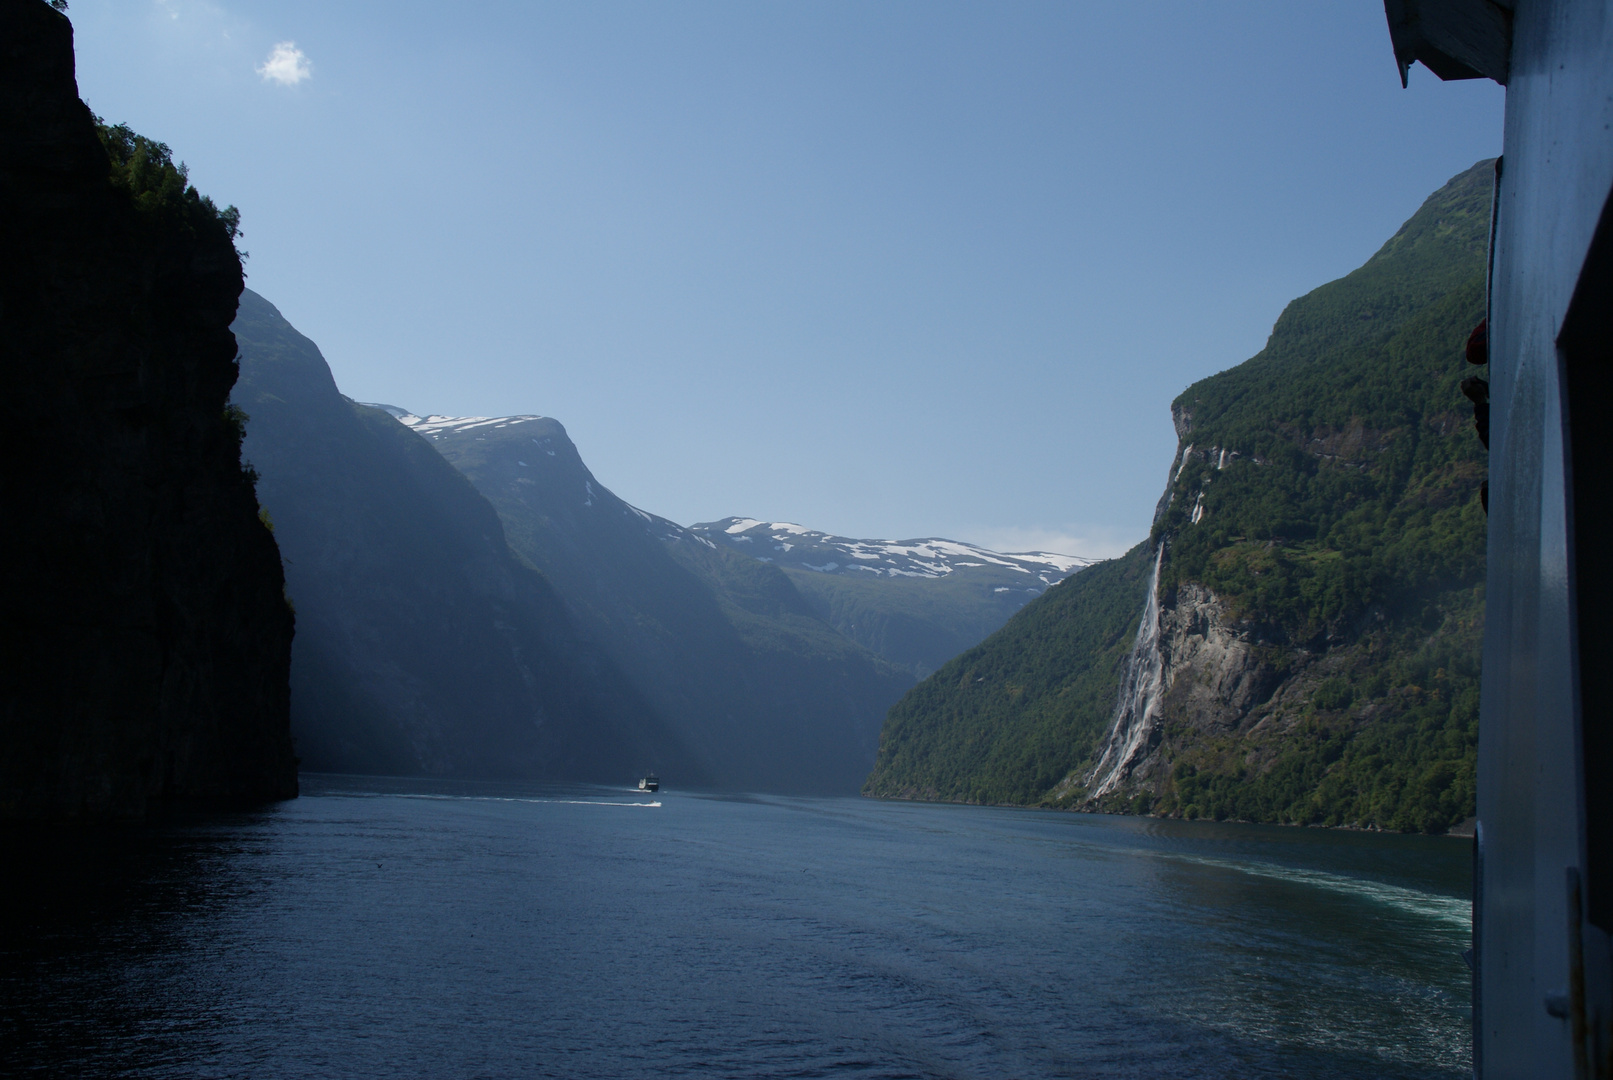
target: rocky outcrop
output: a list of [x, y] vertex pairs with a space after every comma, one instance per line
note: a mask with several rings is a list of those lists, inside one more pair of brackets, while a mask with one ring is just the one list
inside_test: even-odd
[[151, 213], [109, 179], [110, 164], [90, 112], [77, 96], [70, 23], [40, 0], [0, 0], [0, 251], [0, 341], [7, 378], [7, 448], [0, 484], [7, 525], [0, 574], [8, 634], [0, 674], [0, 818], [131, 817], [161, 803], [245, 803], [296, 795], [296, 768], [288, 728], [291, 623], [275, 540], [259, 519], [251, 478], [239, 465], [240, 425], [225, 407], [236, 374], [230, 325], [243, 282], [228, 225], [196, 230]]
[[1274, 667], [1262, 657], [1261, 640], [1249, 626], [1229, 625], [1224, 603], [1203, 585], [1187, 584], [1179, 587], [1162, 615], [1162, 639], [1165, 656], [1165, 678], [1161, 714], [1191, 716], [1202, 730], [1207, 732], [1236, 730], [1256, 707], [1269, 700], [1277, 678]]
[[[1130, 660], [1116, 719], [1098, 764], [1085, 778], [1089, 805], [1100, 805], [1117, 795], [1132, 801], [1138, 793], [1159, 797], [1168, 791], [1173, 762], [1185, 746], [1203, 746], [1217, 739], [1240, 738], [1268, 719], [1265, 709], [1281, 687], [1296, 680], [1307, 665], [1290, 654], [1281, 672], [1274, 660], [1275, 649], [1251, 626], [1237, 624], [1228, 619], [1225, 603], [1205, 586], [1188, 582], [1162, 603], [1156, 596], [1158, 630], [1151, 636], [1142, 631]], [[1125, 686], [1133, 686], [1133, 701], [1124, 697]]]

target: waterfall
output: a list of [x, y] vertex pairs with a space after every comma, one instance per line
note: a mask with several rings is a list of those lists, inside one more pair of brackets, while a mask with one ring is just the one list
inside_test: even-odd
[[1096, 799], [1115, 789], [1129, 774], [1141, 749], [1145, 746], [1159, 706], [1163, 680], [1163, 658], [1159, 648], [1159, 609], [1158, 586], [1165, 546], [1161, 540], [1151, 576], [1143, 613], [1134, 646], [1124, 665], [1119, 694], [1110, 730], [1101, 757], [1088, 778], [1089, 799]]

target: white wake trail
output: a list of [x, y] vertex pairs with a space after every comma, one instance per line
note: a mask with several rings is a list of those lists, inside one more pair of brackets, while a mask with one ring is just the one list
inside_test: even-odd
[[554, 799], [538, 798], [485, 796], [468, 796], [427, 793], [344, 792], [331, 792], [327, 794], [345, 797], [395, 798], [447, 801], [468, 801], [537, 804], [614, 806], [619, 807], [660, 808], [664, 805], [660, 801], [644, 802], [628, 802], [613, 800]]

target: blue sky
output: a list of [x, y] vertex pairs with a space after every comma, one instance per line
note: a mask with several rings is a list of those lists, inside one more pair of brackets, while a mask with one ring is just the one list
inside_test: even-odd
[[100, 115], [170, 144], [202, 191], [242, 209], [250, 284], [319, 344], [347, 395], [457, 416], [536, 412], [561, 419], [598, 477], [629, 502], [684, 523], [740, 514], [864, 537], [946, 536], [1006, 548], [1112, 555], [1144, 537], [1175, 446], [1167, 405], [1188, 384], [1258, 352], [1285, 302], [1360, 265], [1444, 180], [1500, 148], [1503, 91], [1491, 83], [1441, 83], [1420, 67], [1402, 91], [1376, 0], [1238, 3], [334, 3], [286, 0], [72, 0], [81, 94]]

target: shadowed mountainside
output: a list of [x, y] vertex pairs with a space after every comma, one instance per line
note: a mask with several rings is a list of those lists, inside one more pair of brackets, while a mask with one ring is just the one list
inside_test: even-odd
[[709, 780], [602, 651], [588, 644], [544, 577], [511, 553], [496, 512], [468, 481], [423, 440], [380, 410], [356, 404], [341, 395], [319, 350], [262, 298], [247, 290], [235, 325], [243, 371], [234, 399], [251, 415], [245, 448], [286, 559], [287, 588], [300, 622], [292, 663], [292, 724], [305, 765], [322, 771], [628, 781], [644, 770], [662, 768], [693, 784]]
[[559, 422], [546, 417], [421, 418], [394, 410], [476, 484], [502, 516], [512, 547], [543, 572], [586, 628], [691, 749], [707, 774], [723, 787], [787, 792], [856, 791], [873, 761], [881, 718], [912, 679], [834, 631], [777, 568], [716, 545], [689, 530], [625, 504], [593, 477]]
[[287, 676], [292, 629], [274, 540], [259, 520], [251, 479], [239, 465], [239, 424], [226, 410], [236, 348], [229, 326], [243, 282], [233, 240], [235, 217], [198, 195], [161, 147], [122, 128], [102, 129], [77, 95], [70, 23], [39, 0], [0, 0], [0, 251], [0, 333], [15, 448], [0, 475], [0, 498], [8, 520], [0, 579], [11, 629], [0, 670], [0, 817], [130, 817], [164, 803], [239, 804], [296, 795], [296, 770], [287, 727]]

